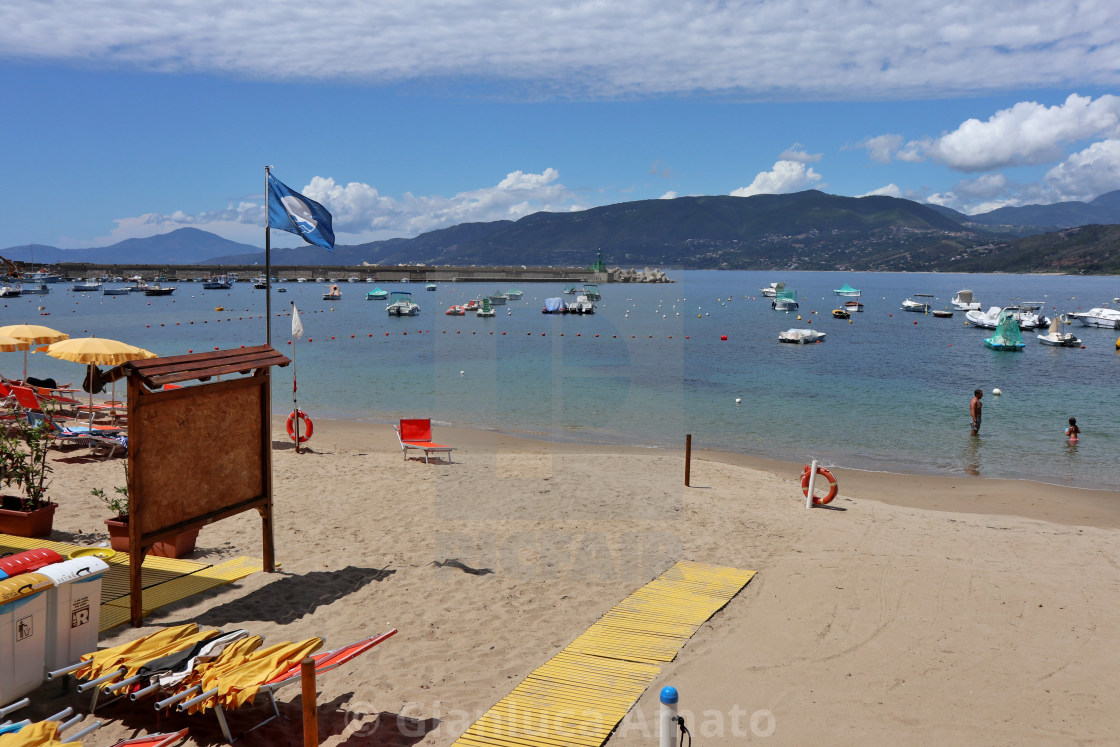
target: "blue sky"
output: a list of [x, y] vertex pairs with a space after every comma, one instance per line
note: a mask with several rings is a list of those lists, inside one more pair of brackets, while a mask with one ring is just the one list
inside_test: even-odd
[[[1120, 187], [1120, 12], [1113, 1], [1005, 0], [950, 6], [930, 0], [896, 3], [831, 0], [802, 2], [606, 0], [579, 2], [325, 0], [312, 4], [275, 0], [267, 4], [212, 0], [156, 5], [140, 0], [43, 1], [0, 6], [0, 129], [4, 218], [0, 246], [40, 243], [69, 248], [100, 246], [189, 226], [263, 246], [264, 165], [272, 165], [278, 179], [329, 207], [340, 244], [409, 235], [468, 221], [516, 219], [538, 210], [566, 211], [631, 200], [705, 194], [749, 195], [815, 188], [840, 195], [889, 194], [979, 212], [1007, 205], [1089, 199]], [[275, 245], [293, 245], [299, 239], [273, 232]]]

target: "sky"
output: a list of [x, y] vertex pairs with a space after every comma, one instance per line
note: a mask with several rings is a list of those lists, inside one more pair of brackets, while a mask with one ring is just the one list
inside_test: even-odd
[[[1120, 187], [1120, 4], [1112, 0], [972, 0], [954, 4], [930, 0], [675, 0], [365, 0], [271, 1], [19, 0], [0, 4], [0, 247], [33, 243], [83, 249], [192, 226], [259, 247], [264, 243], [265, 166], [283, 183], [328, 207], [340, 245], [412, 235], [465, 222], [515, 220], [541, 210], [563, 212], [634, 200], [820, 190], [848, 197], [882, 193], [978, 213], [1004, 206], [1091, 199]], [[273, 246], [297, 246], [299, 238], [273, 231]]]

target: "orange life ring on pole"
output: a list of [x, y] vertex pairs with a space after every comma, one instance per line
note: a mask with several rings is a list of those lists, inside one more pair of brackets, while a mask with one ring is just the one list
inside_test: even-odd
[[313, 433], [313, 422], [307, 414], [297, 409], [290, 414], [287, 419], [286, 426], [289, 437], [295, 440], [295, 423], [297, 416], [302, 422], [302, 432], [299, 438], [299, 443], [303, 443], [309, 440]]
[[[836, 480], [832, 473], [826, 468], [818, 466], [817, 473], [827, 479], [830, 485], [829, 493], [824, 498], [817, 498], [815, 494], [812, 501], [814, 505], [824, 505], [829, 503], [838, 495], [838, 485]], [[809, 489], [809, 482], [811, 474], [811, 467], [807, 464], [803, 470], [801, 484], [803, 493], [808, 499]]]

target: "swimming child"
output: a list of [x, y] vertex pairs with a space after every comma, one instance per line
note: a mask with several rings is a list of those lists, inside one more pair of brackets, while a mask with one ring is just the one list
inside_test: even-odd
[[1068, 422], [1070, 423], [1064, 433], [1069, 437], [1069, 442], [1074, 443], [1079, 441], [1079, 436], [1080, 430], [1076, 423], [1076, 417], [1070, 417]]

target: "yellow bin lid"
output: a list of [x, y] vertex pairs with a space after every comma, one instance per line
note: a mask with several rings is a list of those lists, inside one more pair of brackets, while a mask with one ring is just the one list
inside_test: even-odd
[[52, 587], [54, 583], [48, 576], [35, 572], [17, 575], [0, 581], [0, 605], [15, 601]]

